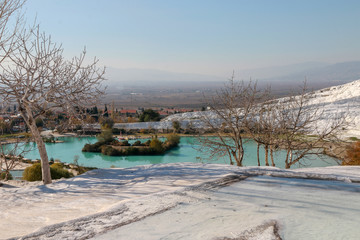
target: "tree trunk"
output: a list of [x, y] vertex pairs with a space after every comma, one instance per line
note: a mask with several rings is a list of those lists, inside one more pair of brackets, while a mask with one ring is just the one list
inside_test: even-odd
[[257, 143], [257, 158], [258, 166], [260, 166], [259, 152], [260, 145], [261, 144]]
[[287, 152], [285, 160], [285, 168], [290, 168], [289, 163], [288, 165], [288, 161], [290, 153], [290, 149], [288, 149]]
[[287, 157], [285, 163], [285, 168], [288, 169], [291, 167], [292, 163], [292, 151], [290, 150], [288, 150]]
[[237, 166], [242, 167], [242, 163], [244, 152], [243, 148], [241, 145], [238, 150], [239, 151], [239, 155], [238, 157], [235, 151], [232, 152], [232, 153], [235, 160], [236, 160]]
[[233, 152], [233, 155], [236, 162], [237, 166], [242, 167], [242, 162], [240, 158], [241, 157], [236, 156], [236, 152]]
[[270, 155], [273, 168], [274, 167], [275, 167], [274, 159], [273, 154], [273, 148], [274, 147], [270, 146]]
[[269, 166], [268, 155], [269, 151], [269, 147], [266, 143], [265, 145], [265, 165], [268, 166]]
[[48, 184], [52, 183], [49, 161], [48, 162], [48, 157], [44, 142], [37, 127], [34, 119], [32, 116], [31, 110], [26, 109], [27, 114], [22, 114], [26, 122], [29, 127], [33, 137], [37, 145], [41, 160], [42, 178], [42, 180], [44, 184]]
[[241, 144], [240, 155], [240, 165], [238, 166], [243, 166], [242, 163], [244, 155], [244, 149], [242, 145]]
[[9, 170], [6, 170], [5, 172], [5, 176], [4, 181], [8, 181], [9, 175]]

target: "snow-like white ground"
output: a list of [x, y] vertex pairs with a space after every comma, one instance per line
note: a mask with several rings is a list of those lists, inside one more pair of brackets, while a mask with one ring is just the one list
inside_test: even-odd
[[247, 232], [253, 230], [253, 239], [276, 239], [273, 227], [277, 227], [280, 237], [287, 240], [308, 239], [359, 239], [360, 229], [356, 226], [360, 220], [360, 185], [332, 181], [287, 179], [264, 176], [250, 178], [213, 192], [208, 192], [206, 197], [195, 203], [180, 205], [162, 214], [155, 215], [142, 220], [108, 232], [94, 238], [98, 240], [117, 239], [146, 239], [150, 240], [165, 239], [220, 239], [225, 237], [234, 238], [249, 237]]
[[[176, 163], [142, 166], [125, 169], [98, 169], [68, 180], [61, 180], [49, 185], [31, 185], [19, 188], [0, 187], [0, 239], [24, 236], [23, 239], [85, 239], [89, 238], [110, 239], [219, 239], [226, 237], [244, 236], [248, 239], [276, 239], [276, 229], [286, 239], [294, 239], [306, 228], [310, 229], [304, 239], [322, 239], [318, 236], [338, 236], [344, 239], [350, 239], [355, 234], [359, 235], [357, 225], [360, 214], [360, 167], [334, 167], [307, 169], [285, 170], [269, 167], [239, 167], [214, 164]], [[227, 187], [219, 188], [234, 181], [240, 181]], [[325, 179], [329, 181], [319, 181], [314, 179]], [[347, 231], [353, 228], [353, 232]]]

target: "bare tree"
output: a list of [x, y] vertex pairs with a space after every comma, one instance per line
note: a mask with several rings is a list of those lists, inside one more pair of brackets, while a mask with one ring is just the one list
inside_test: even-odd
[[253, 140], [258, 144], [257, 151], [258, 164], [260, 167], [259, 152], [259, 147], [263, 145], [265, 153], [265, 165], [269, 167], [269, 154], [271, 158], [271, 165], [275, 167], [274, 152], [282, 149], [286, 151], [285, 163], [285, 167], [288, 168], [295, 164], [305, 165], [304, 160], [306, 156], [314, 155], [318, 159], [324, 157], [324, 150], [330, 142], [333, 145], [342, 141], [338, 137], [340, 132], [347, 126], [346, 113], [338, 114], [330, 119], [324, 119], [325, 113], [321, 105], [317, 104], [311, 104], [312, 92], [308, 93], [305, 81], [301, 91], [286, 98], [272, 100], [263, 102], [257, 106], [258, 111], [254, 115], [249, 123], [248, 132]]
[[244, 154], [244, 137], [253, 139], [257, 144], [257, 153], [258, 165], [260, 166], [260, 155], [259, 150], [262, 145], [265, 151], [265, 165], [269, 167], [269, 155], [271, 160], [271, 165], [275, 166], [274, 152], [281, 149], [286, 151], [285, 167], [288, 168], [295, 164], [305, 164], [304, 160], [305, 156], [316, 155], [317, 158], [324, 156], [324, 150], [330, 141], [333, 144], [340, 141], [338, 137], [340, 132], [347, 126], [346, 113], [342, 113], [325, 120], [324, 117], [325, 113], [321, 105], [311, 104], [311, 93], [307, 93], [306, 82], [299, 94], [294, 94], [286, 98], [271, 100], [270, 89], [258, 90], [256, 84], [239, 82], [234, 81], [234, 76], [229, 82], [212, 100], [210, 105], [212, 110], [208, 112], [203, 112], [202, 121], [205, 129], [215, 135], [214, 137], [199, 136], [200, 146], [200, 150], [210, 155], [210, 158], [215, 158], [227, 156], [231, 164], [235, 163], [239, 166], [242, 166]]
[[5, 176], [4, 180], [7, 181], [11, 170], [15, 168], [19, 165], [20, 165], [24, 155], [28, 152], [32, 150], [32, 148], [26, 147], [25, 146], [25, 142], [18, 139], [10, 144], [5, 143], [0, 143], [0, 162], [1, 172], [5, 172]]
[[327, 144], [331, 143], [333, 144], [341, 141], [338, 137], [343, 130], [348, 126], [347, 117], [347, 112], [339, 113], [331, 117], [331, 119], [324, 119], [325, 112], [321, 105], [311, 104], [312, 93], [307, 93], [306, 81], [305, 81], [301, 91], [298, 95], [294, 95], [287, 98], [280, 99], [276, 106], [273, 114], [277, 116], [275, 120], [278, 125], [277, 133], [280, 137], [277, 139], [277, 143], [281, 148], [286, 149], [285, 168], [289, 168], [295, 164], [304, 164], [300, 161], [306, 156], [313, 155], [322, 156]]
[[[11, 52], [15, 50], [16, 33], [19, 32], [22, 27], [21, 20], [21, 15], [18, 10], [23, 6], [25, 0], [1, 0], [0, 3], [0, 64], [8, 57]], [[18, 13], [18, 15], [15, 14]]]
[[275, 106], [274, 107], [273, 101], [266, 100], [270, 95], [270, 89], [265, 91], [266, 93], [265, 97], [263, 98], [265, 101], [257, 105], [253, 112], [253, 116], [249, 119], [247, 127], [247, 131], [252, 139], [257, 143], [257, 158], [258, 166], [260, 166], [260, 156], [259, 152], [260, 146], [264, 146], [265, 156], [265, 165], [269, 167], [269, 154], [271, 159], [271, 165], [275, 167], [275, 162], [273, 154], [275, 149], [277, 149], [278, 127], [274, 110]]
[[225, 87], [218, 91], [208, 104], [211, 108], [211, 111], [203, 112], [202, 122], [205, 128], [216, 136], [212, 137], [200, 136], [199, 141], [201, 145], [201, 150], [209, 154], [210, 152], [210, 158], [216, 158], [226, 156], [228, 156], [232, 166], [235, 162], [237, 166], [243, 166], [244, 150], [244, 137], [249, 124], [248, 123], [254, 115], [253, 112], [257, 103], [263, 99], [264, 93], [257, 89], [257, 84], [251, 82], [247, 83], [235, 81], [234, 74]]
[[50, 37], [40, 32], [38, 27], [18, 35], [15, 44], [15, 50], [8, 57], [8, 64], [5, 66], [1, 66], [2, 72], [0, 75], [0, 94], [4, 100], [9, 103], [17, 103], [19, 112], [29, 128], [37, 145], [41, 159], [43, 183], [46, 184], [51, 183], [51, 178], [47, 152], [42, 138], [34, 120], [50, 110], [60, 110], [65, 111], [71, 120], [79, 115], [79, 109], [94, 105], [103, 93], [101, 85], [105, 69], [100, 69], [96, 66], [99, 60], [95, 59], [88, 64], [84, 64], [85, 58], [85, 49], [80, 56], [68, 61], [63, 58], [63, 51], [62, 47], [53, 43]]

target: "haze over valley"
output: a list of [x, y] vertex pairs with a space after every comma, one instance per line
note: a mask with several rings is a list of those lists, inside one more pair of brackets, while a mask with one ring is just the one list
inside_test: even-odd
[[[108, 68], [106, 76], [108, 87], [104, 101], [106, 103], [112, 103], [113, 100], [116, 107], [130, 108], [143, 107], [169, 107], [200, 108], [206, 105], [204, 96], [210, 97], [219, 89], [223, 87], [226, 82], [231, 76], [231, 72], [226, 76], [220, 76], [193, 74], [176, 73], [164, 71], [144, 69], [122, 69]], [[257, 81], [260, 88], [271, 86], [274, 97], [280, 97], [285, 96], [295, 89], [299, 87], [306, 78], [309, 90], [314, 90], [347, 83], [355, 80], [360, 79], [360, 61], [352, 61], [333, 64], [329, 64], [314, 62], [284, 66], [238, 71], [234, 71], [236, 80], [253, 81]]]

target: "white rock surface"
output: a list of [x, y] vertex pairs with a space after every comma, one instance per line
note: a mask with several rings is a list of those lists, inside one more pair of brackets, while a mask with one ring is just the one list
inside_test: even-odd
[[[190, 218], [191, 220], [208, 221], [213, 217], [217, 218], [217, 213], [212, 214], [212, 208], [207, 209], [207, 219], [201, 220], [200, 213], [204, 208], [200, 205], [211, 206], [213, 197], [222, 202], [222, 189], [216, 190], [224, 181], [218, 181], [225, 178], [230, 179], [243, 176], [267, 175], [253, 179], [266, 179], [259, 186], [250, 184], [246, 185], [257, 197], [259, 201], [267, 204], [266, 199], [271, 200], [271, 205], [278, 202], [269, 195], [278, 188], [284, 193], [294, 194], [286, 190], [288, 185], [296, 186], [296, 195], [300, 200], [309, 193], [307, 179], [317, 179], [336, 180], [341, 182], [334, 185], [333, 181], [319, 181], [323, 183], [329, 182], [322, 194], [327, 199], [335, 198], [333, 205], [340, 205], [347, 201], [360, 202], [359, 195], [360, 167], [330, 167], [314, 169], [283, 170], [270, 167], [246, 167], [242, 168], [217, 164], [176, 163], [170, 164], [148, 165], [125, 169], [98, 169], [68, 180], [62, 180], [46, 186], [0, 187], [0, 230], [2, 239], [27, 235], [23, 239], [77, 239], [93, 237], [100, 237], [111, 230], [128, 228], [140, 220], [147, 221], [147, 218], [155, 214], [160, 217], [170, 211], [186, 206], [193, 210], [198, 209], [199, 213], [198, 218]], [[285, 232], [281, 229], [284, 219], [273, 207], [273, 215], [242, 222], [235, 233], [239, 235], [256, 228], [271, 220], [279, 221], [281, 234]], [[165, 217], [163, 222], [158, 222], [159, 232], [155, 232], [154, 236], [169, 236], [164, 239], [174, 239], [166, 227], [170, 220]], [[236, 229], [219, 227], [205, 236], [220, 237], [232, 237], [228, 231]], [[258, 203], [254, 202], [249, 209], [245, 208], [236, 217], [244, 220], [256, 212]], [[311, 183], [313, 192], [323, 188], [323, 184]], [[236, 202], [247, 204], [245, 195], [232, 203], [226, 203], [223, 207]], [[334, 216], [353, 217], [348, 215], [348, 211], [342, 212], [341, 208]], [[350, 207], [357, 214], [360, 210], [360, 206], [355, 204]], [[194, 228], [187, 230], [190, 235], [203, 230]], [[139, 239], [159, 239], [149, 238], [144, 231]], [[271, 182], [272, 187], [265, 191], [267, 182]], [[271, 237], [270, 231], [266, 228], [262, 231]], [[327, 194], [327, 191], [335, 187], [336, 192]], [[347, 199], [337, 198], [337, 196], [347, 195]], [[341, 193], [342, 186], [349, 186], [345, 190]], [[295, 177], [301, 180], [288, 180]], [[222, 207], [214, 212], [222, 211]], [[306, 214], [300, 219], [305, 220]]]

